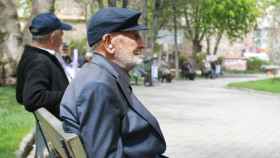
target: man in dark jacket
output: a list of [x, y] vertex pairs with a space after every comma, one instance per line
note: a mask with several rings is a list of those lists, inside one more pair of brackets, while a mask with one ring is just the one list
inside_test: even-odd
[[[27, 111], [33, 112], [39, 108], [44, 107], [57, 117], [59, 117], [59, 105], [64, 92], [68, 84], [68, 80], [66, 75], [59, 61], [59, 56], [58, 52], [63, 40], [62, 41], [63, 34], [63, 30], [70, 30], [73, 28], [69, 25], [61, 22], [56, 16], [51, 13], [44, 13], [37, 16], [33, 19], [30, 27], [30, 31], [32, 35], [33, 40], [31, 45], [26, 45], [22, 56], [17, 69], [17, 75], [16, 98], [19, 103], [24, 105]], [[38, 135], [38, 128], [36, 134], [36, 144], [36, 149], [40, 148], [40, 144], [37, 144], [40, 139]], [[41, 157], [37, 151], [36, 151], [36, 157]]]
[[71, 83], [67, 89], [62, 100], [60, 114], [63, 121], [64, 131], [72, 133], [77, 133], [81, 138], [89, 158], [164, 158], [163, 154], [166, 149], [166, 143], [156, 118], [147, 110], [134, 94], [130, 85], [128, 73], [134, 66], [142, 61], [143, 57], [142, 50], [144, 46], [143, 40], [137, 31], [146, 30], [145, 26], [136, 24], [141, 13], [130, 10], [121, 8], [105, 8], [96, 13], [91, 19], [87, 28], [88, 42], [90, 46], [96, 45], [96, 50], [91, 62], [87, 64], [80, 70], [79, 74]]

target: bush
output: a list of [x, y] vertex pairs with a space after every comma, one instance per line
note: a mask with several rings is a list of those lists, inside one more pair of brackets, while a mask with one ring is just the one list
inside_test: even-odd
[[188, 61], [188, 55], [187, 57], [186, 53], [179, 53], [179, 64], [180, 68], [181, 66], [184, 62]]
[[217, 63], [221, 65], [223, 65], [224, 59], [224, 57], [223, 56], [219, 56], [217, 59]]
[[76, 49], [78, 49], [80, 55], [84, 55], [87, 51], [87, 40], [88, 39], [84, 38], [80, 40], [74, 40], [70, 41], [69, 46], [71, 50]]
[[203, 52], [199, 52], [201, 53], [196, 53], [195, 55], [195, 59], [197, 66], [198, 69], [201, 70], [203, 69], [204, 61], [206, 58], [207, 54]]
[[255, 57], [251, 57], [253, 58], [249, 58], [247, 61], [247, 70], [249, 71], [260, 72], [261, 70], [261, 66], [264, 65], [269, 64], [269, 62], [265, 61]]

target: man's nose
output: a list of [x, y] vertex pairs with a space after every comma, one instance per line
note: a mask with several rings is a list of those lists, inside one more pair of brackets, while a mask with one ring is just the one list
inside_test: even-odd
[[145, 46], [144, 42], [142, 38], [138, 39], [138, 48], [141, 49], [145, 48]]

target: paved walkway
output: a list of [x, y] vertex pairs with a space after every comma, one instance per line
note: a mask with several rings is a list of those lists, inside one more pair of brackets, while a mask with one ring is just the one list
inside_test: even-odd
[[168, 145], [167, 155], [173, 158], [280, 158], [280, 95], [272, 95], [261, 93], [257, 93], [248, 91], [223, 88], [228, 83], [234, 81], [248, 80], [256, 78], [246, 78], [233, 77], [229, 78], [223, 78], [211, 80], [180, 81], [170, 84], [163, 84], [153, 87], [146, 87], [138, 86], [134, 87], [134, 91], [145, 104], [158, 118]]

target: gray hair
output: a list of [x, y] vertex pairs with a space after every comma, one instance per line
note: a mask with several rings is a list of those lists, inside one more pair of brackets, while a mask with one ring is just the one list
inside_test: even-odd
[[32, 36], [32, 40], [40, 43], [48, 41], [50, 37], [51, 33], [44, 35], [34, 35]]

